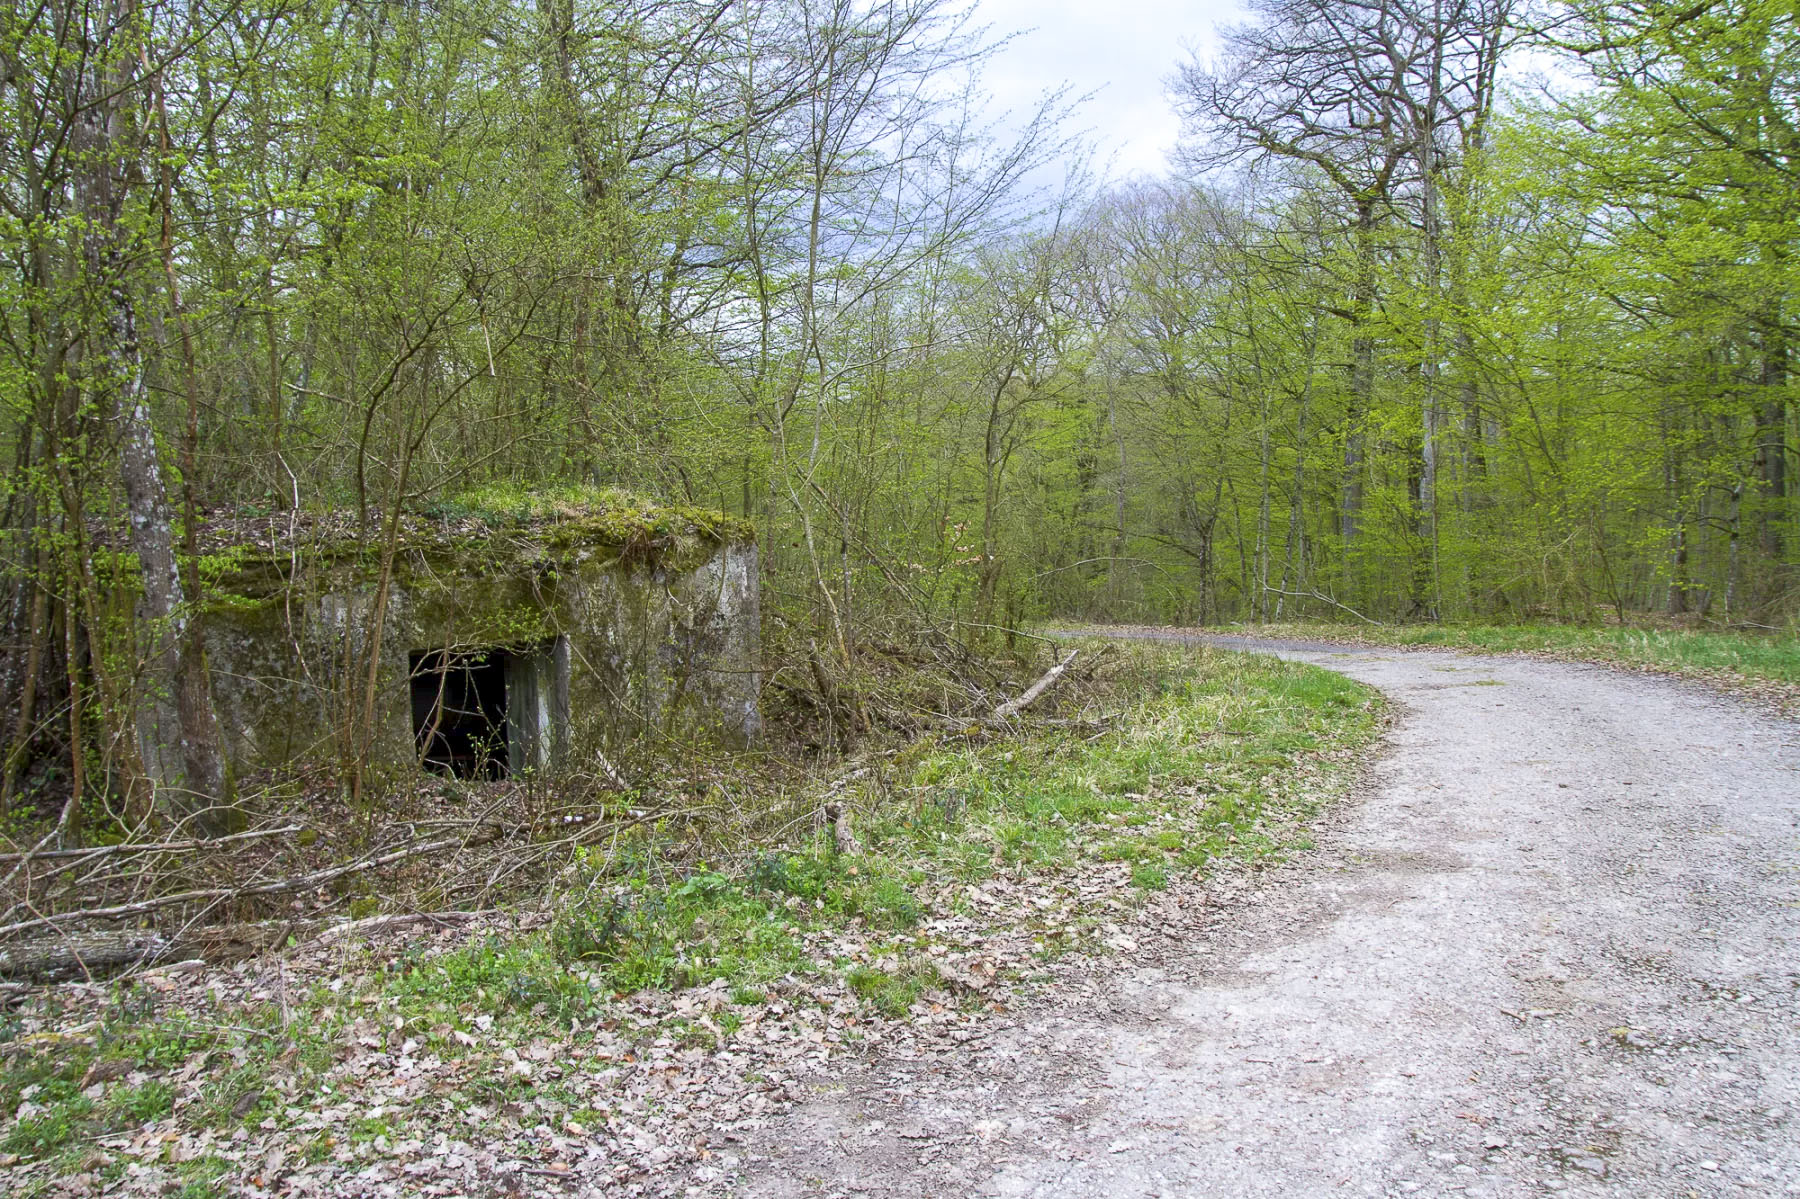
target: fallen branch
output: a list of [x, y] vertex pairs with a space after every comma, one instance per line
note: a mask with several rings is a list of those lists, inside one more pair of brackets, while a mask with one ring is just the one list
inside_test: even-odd
[[0, 938], [40, 928], [56, 928], [67, 922], [123, 919], [189, 903], [229, 901], [317, 888], [346, 875], [382, 868], [408, 859], [446, 850], [460, 850], [498, 840], [503, 830], [498, 825], [489, 825], [471, 837], [444, 839], [410, 846], [294, 877], [238, 887], [226, 887], [192, 890], [121, 905], [53, 914], [0, 926]]
[[1040, 696], [1060, 679], [1080, 651], [1072, 651], [1058, 663], [1038, 679], [1018, 698], [1003, 703], [996, 707], [990, 717], [990, 721], [1003, 722], [1015, 716], [1036, 701]]
[[126, 853], [183, 852], [214, 848], [240, 842], [302, 832], [306, 826], [290, 825], [275, 829], [253, 831], [212, 838], [165, 842], [128, 842], [77, 849], [0, 854], [0, 865], [29, 860], [43, 861], [73, 859], [94, 859]]
[[448, 911], [444, 912], [380, 915], [330, 926], [315, 936], [311, 943], [327, 945], [365, 934], [432, 924], [443, 926], [468, 923], [495, 913], [497, 908], [477, 911]]
[[839, 777], [828, 785], [827, 794], [835, 794], [841, 791], [854, 781], [870, 776], [875, 768], [871, 766], [864, 766], [853, 770]]
[[848, 810], [839, 802], [825, 804], [824, 813], [833, 835], [832, 847], [835, 855], [844, 856], [854, 856], [860, 853], [860, 847], [853, 833]]
[[1372, 619], [1328, 595], [1319, 592], [1315, 590], [1305, 592], [1286, 590], [1265, 585], [1264, 591], [1291, 598], [1310, 598], [1327, 603], [1347, 613], [1368, 624], [1383, 628], [1382, 622]]
[[632, 790], [632, 785], [607, 757], [602, 750], [596, 749], [594, 755], [601, 774], [604, 780], [616, 790], [620, 792], [626, 792]]
[[155, 960], [169, 954], [171, 944], [154, 930], [137, 929], [124, 932], [106, 932], [64, 936], [35, 941], [0, 949], [0, 975], [8, 978], [38, 980], [70, 974], [101, 974]]
[[0, 948], [0, 977], [40, 981], [79, 976], [97, 977], [177, 958], [197, 958], [209, 961], [236, 960], [262, 953], [285, 942], [297, 927], [293, 919], [249, 923], [195, 926], [166, 935], [156, 929], [96, 930], [59, 934]]

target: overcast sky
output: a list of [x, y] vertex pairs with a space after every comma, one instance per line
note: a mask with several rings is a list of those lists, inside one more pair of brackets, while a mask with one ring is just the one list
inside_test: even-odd
[[1217, 46], [1216, 27], [1243, 19], [1243, 10], [1232, 0], [979, 0], [973, 13], [977, 23], [990, 25], [996, 37], [1014, 30], [1025, 31], [1001, 51], [984, 76], [998, 107], [1024, 113], [1044, 91], [1067, 81], [1077, 94], [1095, 93], [1074, 124], [1093, 129], [1102, 166], [1110, 160], [1113, 177], [1162, 173], [1180, 126], [1165, 94], [1165, 81], [1194, 48], [1207, 55]]

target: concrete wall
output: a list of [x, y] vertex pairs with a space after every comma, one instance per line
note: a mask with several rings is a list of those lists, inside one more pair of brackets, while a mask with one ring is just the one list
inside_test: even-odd
[[[696, 735], [742, 745], [761, 733], [757, 546], [748, 541], [692, 543], [656, 556], [623, 555], [613, 546], [575, 541], [559, 545], [469, 542], [407, 549], [396, 566], [379, 653], [376, 714], [369, 754], [375, 774], [401, 778], [415, 767], [414, 729], [408, 682], [410, 652], [442, 649], [504, 649], [517, 654], [508, 671], [509, 722], [518, 708], [511, 757], [556, 771], [583, 771], [595, 757], [647, 737]], [[368, 653], [375, 601], [373, 570], [365, 560], [325, 562], [296, 574], [274, 558], [247, 564], [215, 586], [207, 617], [207, 657], [226, 751], [238, 773], [305, 762], [338, 763], [349, 694], [360, 696], [364, 675], [346, 669]]]

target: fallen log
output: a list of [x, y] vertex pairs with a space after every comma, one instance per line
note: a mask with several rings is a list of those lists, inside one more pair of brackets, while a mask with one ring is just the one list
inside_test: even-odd
[[160, 960], [171, 952], [170, 944], [156, 930], [139, 930], [91, 932], [25, 942], [0, 948], [0, 978], [37, 981], [69, 977], [110, 975], [120, 970]]
[[313, 921], [274, 920], [220, 925], [197, 925], [166, 934], [157, 929], [91, 930], [62, 933], [0, 947], [0, 977], [19, 981], [40, 982], [106, 976], [175, 959], [199, 958], [211, 963], [236, 961], [280, 947], [296, 930], [310, 927]]
[[237, 961], [276, 949], [296, 936], [309, 945], [330, 945], [359, 936], [429, 925], [448, 926], [466, 924], [495, 914], [497, 909], [384, 915], [322, 926], [320, 920], [275, 920], [217, 925], [195, 925], [167, 935], [155, 929], [95, 930], [65, 933], [0, 947], [0, 978], [25, 982], [43, 982], [105, 976], [166, 962], [193, 959], [213, 964]]

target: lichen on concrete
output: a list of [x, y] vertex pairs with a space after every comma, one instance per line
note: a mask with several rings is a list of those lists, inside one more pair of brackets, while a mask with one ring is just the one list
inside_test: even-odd
[[[573, 770], [640, 738], [699, 735], [741, 744], [759, 735], [759, 617], [756, 544], [749, 525], [723, 514], [685, 507], [663, 508], [615, 492], [524, 498], [511, 508], [448, 505], [432, 513], [408, 514], [398, 523], [376, 673], [377, 705], [368, 754], [373, 764], [398, 775], [415, 764], [408, 680], [410, 653], [438, 650], [531, 650], [554, 645], [566, 676], [566, 729], [559, 730], [556, 769]], [[207, 655], [228, 754], [239, 770], [341, 757], [347, 716], [356, 706], [366, 674], [384, 552], [342, 514], [319, 514], [230, 543], [215, 529], [204, 563]]]

